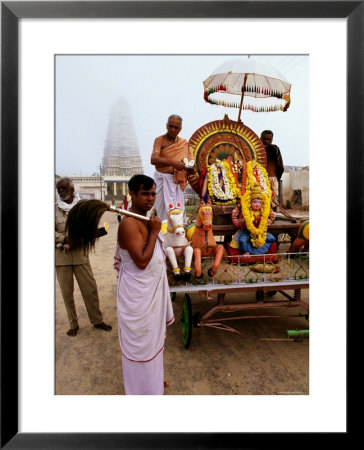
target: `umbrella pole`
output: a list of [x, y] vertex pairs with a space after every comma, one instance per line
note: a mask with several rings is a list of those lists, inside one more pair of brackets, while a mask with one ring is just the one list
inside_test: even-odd
[[241, 122], [240, 117], [241, 117], [241, 113], [243, 102], [244, 95], [246, 83], [248, 74], [245, 74], [244, 76], [244, 80], [242, 88], [242, 92], [240, 105], [239, 109], [238, 118], [238, 122]]

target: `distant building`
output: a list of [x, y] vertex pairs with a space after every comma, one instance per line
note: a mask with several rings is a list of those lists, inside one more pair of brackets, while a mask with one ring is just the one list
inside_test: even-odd
[[198, 195], [192, 188], [188, 183], [186, 189], [184, 193], [184, 197], [185, 205], [198, 205], [200, 202], [200, 198]]
[[284, 207], [290, 206], [295, 209], [301, 209], [305, 210], [309, 209], [309, 167], [295, 167], [287, 166], [282, 176], [282, 203]]
[[134, 128], [129, 105], [121, 96], [111, 110], [106, 140], [105, 141], [104, 152], [102, 162], [104, 181], [106, 185], [106, 200], [122, 199], [128, 192], [127, 184], [130, 178], [135, 174], [140, 174], [144, 173]]

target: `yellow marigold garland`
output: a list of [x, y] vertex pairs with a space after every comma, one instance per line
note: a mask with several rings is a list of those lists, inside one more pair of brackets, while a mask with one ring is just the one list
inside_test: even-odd
[[[264, 167], [259, 164], [258, 162], [254, 161], [247, 161], [247, 171], [246, 190], [252, 190], [256, 181], [264, 193], [271, 199], [272, 192], [271, 194], [270, 184], [267, 173]], [[259, 180], [256, 180], [253, 172], [256, 167], [259, 175]]]
[[[249, 161], [247, 164], [247, 176], [245, 193], [242, 195], [239, 193], [241, 200], [242, 212], [247, 228], [251, 234], [251, 241], [253, 246], [258, 248], [265, 244], [268, 225], [268, 220], [270, 212], [270, 204], [271, 192], [270, 185], [267, 173], [264, 167], [255, 161]], [[254, 224], [254, 215], [251, 209], [251, 195], [254, 185], [257, 181], [253, 174], [253, 170], [256, 166], [260, 175], [261, 175], [259, 184], [262, 190], [262, 206], [260, 211], [261, 217], [260, 223], [257, 228]], [[265, 184], [262, 189], [261, 182]]]
[[208, 190], [210, 198], [213, 199], [214, 194], [213, 196], [212, 185], [212, 171], [210, 165], [207, 169], [208, 185]]

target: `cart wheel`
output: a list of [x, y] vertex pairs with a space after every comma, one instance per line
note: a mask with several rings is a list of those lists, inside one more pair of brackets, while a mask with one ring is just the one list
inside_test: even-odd
[[264, 299], [264, 291], [256, 291], [256, 301], [263, 301]]
[[190, 346], [191, 342], [192, 332], [192, 323], [193, 325], [192, 316], [192, 309], [190, 297], [188, 294], [185, 294], [183, 299], [182, 306], [182, 315], [181, 319], [182, 325], [182, 336], [183, 344], [186, 349]]
[[170, 295], [171, 301], [174, 301], [176, 297], [176, 292], [171, 292]]

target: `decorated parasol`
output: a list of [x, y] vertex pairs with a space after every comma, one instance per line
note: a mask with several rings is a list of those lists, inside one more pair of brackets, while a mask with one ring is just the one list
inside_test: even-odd
[[204, 90], [204, 98], [206, 102], [227, 107], [234, 107], [239, 108], [238, 122], [240, 122], [241, 110], [249, 110], [257, 112], [286, 111], [290, 104], [290, 96], [291, 84], [286, 80], [284, 76], [271, 66], [248, 57], [246, 58], [235, 58], [228, 60], [222, 64], [203, 82]]

